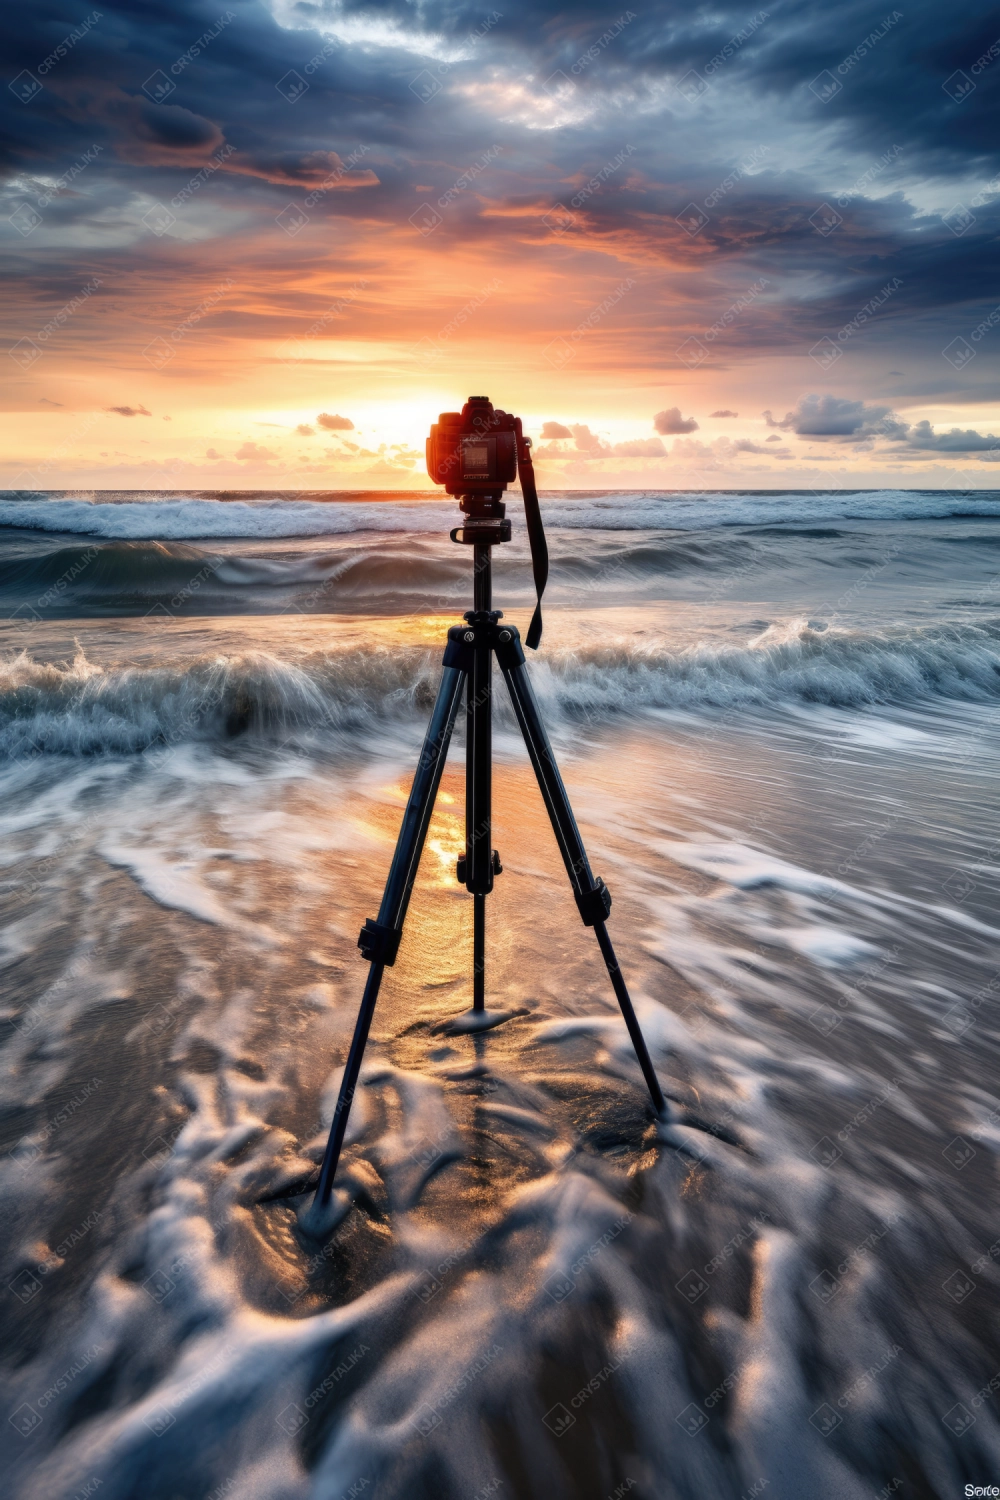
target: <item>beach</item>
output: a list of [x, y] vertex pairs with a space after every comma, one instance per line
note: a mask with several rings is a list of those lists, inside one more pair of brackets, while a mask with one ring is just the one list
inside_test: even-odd
[[[0, 787], [3, 1151], [5, 1464], [12, 1497], [121, 1500], [333, 1500], [372, 1492], [389, 1500], [559, 1500], [949, 1496], [997, 1476], [1000, 1251], [991, 1189], [1000, 1134], [997, 1060], [1000, 684], [1000, 492], [897, 491], [542, 494], [552, 562], [542, 645], [528, 666], [594, 869], [612, 889], [611, 931], [670, 1109], [655, 1120], [591, 930], [582, 927], [501, 681], [496, 682], [494, 840], [504, 865], [487, 913], [487, 1006], [517, 1013], [493, 1032], [455, 1037], [441, 1027], [471, 1004], [472, 900], [454, 875], [464, 844], [464, 738], [460, 718], [397, 960], [384, 982], [340, 1169], [352, 1204], [331, 1239], [312, 1243], [298, 1224], [323, 1148], [366, 975], [356, 934], [376, 911], [437, 681], [445, 632], [471, 604], [470, 556], [447, 539], [458, 512], [439, 497], [284, 498], [268, 494], [0, 494]], [[494, 603], [524, 632], [535, 600], [517, 493], [514, 541], [494, 554]]]

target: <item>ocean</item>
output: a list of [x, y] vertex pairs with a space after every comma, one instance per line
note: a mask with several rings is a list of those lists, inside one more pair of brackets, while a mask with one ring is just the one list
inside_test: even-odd
[[[528, 666], [591, 860], [614, 894], [609, 925], [671, 1112], [655, 1120], [592, 934], [580, 922], [500, 678], [496, 691], [494, 841], [503, 863], [487, 916], [487, 1005], [517, 1013], [495, 1031], [453, 1036], [442, 1025], [471, 1004], [472, 900], [454, 876], [463, 843], [464, 742], [459, 721], [396, 966], [386, 974], [340, 1170], [351, 1204], [330, 1240], [311, 1242], [299, 1223], [323, 1148], [367, 969], [355, 942], [378, 903], [436, 683], [445, 632], [471, 604], [470, 555], [447, 539], [459, 513], [437, 495], [0, 494], [0, 1055], [4, 1469], [12, 1500], [505, 1500], [875, 1500], [945, 1500], [1000, 1480], [1000, 1243], [996, 1212], [1000, 963], [1000, 492], [543, 493], [552, 564], [542, 645]], [[535, 599], [517, 493], [514, 542], [494, 552], [494, 604], [524, 631]]]

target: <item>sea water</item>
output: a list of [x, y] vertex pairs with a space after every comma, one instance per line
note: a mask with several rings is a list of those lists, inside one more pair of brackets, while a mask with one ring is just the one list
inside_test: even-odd
[[[673, 1500], [956, 1495], [1000, 1477], [1000, 1244], [996, 1213], [1000, 678], [1000, 494], [873, 492], [543, 496], [552, 562], [542, 647], [528, 665], [590, 856], [615, 897], [609, 924], [671, 1111], [655, 1121], [591, 931], [582, 926], [498, 678], [494, 841], [504, 863], [487, 915], [487, 1005], [519, 1013], [492, 1033], [450, 1036], [442, 1025], [471, 1004], [471, 900], [454, 875], [464, 843], [461, 723], [442, 784], [397, 964], [387, 973], [349, 1126], [336, 1233], [317, 1243], [301, 1230], [366, 974], [356, 932], [376, 910], [436, 682], [444, 633], [471, 601], [469, 554], [446, 539], [457, 513], [435, 497], [124, 494], [0, 495], [0, 942], [5, 1486], [18, 1500], [341, 1500], [345, 1496]], [[515, 542], [495, 551], [495, 601], [523, 630], [535, 600], [514, 494]]]

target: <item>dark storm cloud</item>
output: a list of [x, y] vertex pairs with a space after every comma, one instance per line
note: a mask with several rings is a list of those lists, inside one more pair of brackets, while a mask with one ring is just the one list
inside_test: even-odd
[[[441, 261], [467, 246], [573, 270], [619, 260], [637, 266], [653, 289], [641, 308], [620, 311], [636, 352], [653, 366], [680, 368], [675, 351], [688, 336], [701, 341], [709, 368], [758, 350], [806, 354], [822, 338], [842, 352], [891, 343], [893, 361], [919, 350], [929, 362], [911, 389], [954, 390], [957, 364], [941, 352], [962, 339], [981, 357], [964, 384], [975, 391], [994, 358], [990, 337], [972, 337], [996, 300], [1000, 191], [989, 185], [1000, 166], [1000, 58], [987, 60], [1000, 23], [985, 5], [941, 9], [924, 0], [900, 13], [846, 0], [824, 9], [795, 0], [761, 6], [660, 4], [642, 12], [585, 1], [571, 8], [525, 0], [513, 9], [465, 4], [297, 4], [179, 0], [168, 8], [117, 0], [65, 57], [43, 73], [40, 66], [80, 17], [57, 3], [5, 12], [10, 78], [29, 73], [42, 87], [0, 89], [0, 143], [10, 185], [7, 214], [41, 203], [47, 249], [10, 231], [14, 277], [30, 301], [64, 302], [78, 289], [83, 245], [94, 246], [93, 223], [118, 214], [136, 227], [137, 243], [86, 250], [85, 263], [136, 285], [208, 255], [183, 237], [197, 213], [199, 241], [234, 240], [260, 273], [271, 250], [250, 251], [245, 226], [252, 222], [276, 240], [275, 262], [289, 251], [279, 213], [308, 214], [310, 227], [294, 242], [300, 263], [310, 255], [306, 237], [327, 219], [392, 228]], [[982, 184], [952, 219], [914, 208], [908, 185], [956, 171]], [[180, 221], [157, 239], [142, 216], [158, 200]], [[254, 311], [233, 319], [234, 332], [257, 337], [276, 315]], [[275, 287], [290, 319], [313, 310], [308, 297]], [[975, 86], [960, 93], [948, 80], [957, 71]], [[423, 203], [431, 208], [430, 229], [413, 218]]]

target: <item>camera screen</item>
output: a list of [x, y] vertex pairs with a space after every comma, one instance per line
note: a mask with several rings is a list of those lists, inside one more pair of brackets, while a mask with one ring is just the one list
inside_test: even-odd
[[488, 444], [479, 442], [464, 442], [462, 450], [464, 474], [473, 476], [480, 475], [488, 476], [490, 469], [490, 453]]

